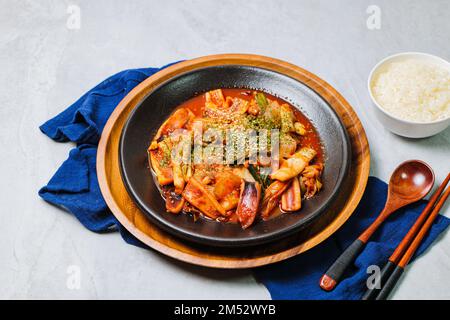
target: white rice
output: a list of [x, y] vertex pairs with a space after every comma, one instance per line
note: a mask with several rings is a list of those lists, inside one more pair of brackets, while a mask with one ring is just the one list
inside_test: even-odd
[[372, 93], [378, 104], [390, 114], [403, 119], [415, 122], [432, 122], [450, 117], [450, 71], [439, 65], [427, 61], [416, 59], [407, 59], [403, 61], [390, 63], [383, 72], [380, 72], [373, 80], [371, 84]]

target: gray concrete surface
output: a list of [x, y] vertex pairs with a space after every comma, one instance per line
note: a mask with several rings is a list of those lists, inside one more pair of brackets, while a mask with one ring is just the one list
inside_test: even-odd
[[[367, 76], [373, 65], [385, 56], [402, 51], [423, 51], [450, 59], [450, 9], [448, 0], [420, 1], [355, 0], [351, 1], [175, 1], [118, 1], [0, 0], [0, 140], [1, 204], [0, 243], [0, 298], [43, 299], [114, 298], [265, 299], [270, 298], [265, 288], [256, 282], [248, 271], [209, 270], [174, 261], [155, 252], [144, 250], [125, 244], [118, 234], [99, 235], [85, 230], [72, 216], [42, 201], [37, 195], [38, 189], [47, 182], [59, 165], [65, 160], [72, 145], [55, 143], [39, 132], [38, 126], [70, 104], [87, 90], [107, 76], [127, 68], [157, 66], [181, 59], [187, 59], [209, 54], [230, 52], [255, 53], [283, 59], [308, 69], [332, 84], [354, 106], [367, 132], [372, 152], [372, 174], [386, 180], [396, 165], [406, 159], [419, 158], [433, 165], [439, 183], [450, 169], [450, 130], [429, 139], [417, 140], [403, 139], [388, 132], [374, 118], [366, 87]], [[398, 299], [450, 299], [450, 235], [448, 231], [408, 272], [392, 298]], [[365, 12], [369, 5], [377, 5], [381, 11], [381, 29], [370, 30], [365, 23], [371, 14]], [[70, 265], [80, 269], [80, 288], [73, 289]], [[81, 27], [76, 29], [73, 13], [80, 9]], [[448, 204], [444, 214], [450, 216]]]

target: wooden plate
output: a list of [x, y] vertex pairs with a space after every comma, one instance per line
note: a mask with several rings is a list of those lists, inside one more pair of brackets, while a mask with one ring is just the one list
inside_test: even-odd
[[[101, 191], [109, 207], [118, 220], [135, 236], [150, 247], [173, 258], [198, 265], [220, 268], [246, 268], [260, 266], [280, 261], [304, 252], [325, 240], [339, 228], [351, 215], [362, 197], [369, 176], [370, 156], [368, 142], [361, 123], [353, 109], [339, 93], [327, 83], [311, 73], [294, 65], [275, 59], [256, 55], [224, 54], [203, 57], [179, 63], [163, 70], [145, 80], [129, 93], [116, 108], [104, 128], [97, 153], [97, 172]], [[199, 68], [218, 65], [236, 65], [255, 66], [284, 74], [305, 84], [316, 92], [331, 105], [343, 122], [348, 132], [352, 146], [352, 162], [349, 176], [337, 198], [325, 214], [307, 228], [292, 236], [269, 244], [236, 250], [232, 248], [218, 248], [191, 243], [173, 236], [150, 223], [146, 216], [136, 206], [128, 194], [121, 178], [119, 164], [119, 141], [123, 126], [134, 107], [152, 90], [174, 76]]]
[[[302, 83], [283, 74], [254, 66], [230, 65], [222, 65], [202, 68], [178, 75], [165, 82], [146, 96], [131, 112], [123, 128], [119, 145], [119, 155], [122, 179], [129, 194], [135, 203], [156, 226], [176, 236], [205, 245], [227, 247], [239, 247], [269, 243], [296, 233], [310, 225], [314, 220], [320, 217], [334, 201], [347, 177], [351, 162], [351, 147], [346, 128], [331, 106], [314, 91]], [[257, 89], [283, 97], [302, 112], [308, 116], [319, 134], [325, 158], [325, 169], [321, 177], [321, 181], [325, 187], [311, 199], [303, 202], [301, 210], [293, 214], [284, 214], [274, 219], [262, 222], [257, 220], [250, 228], [243, 230], [239, 224], [224, 223], [220, 224], [209, 219], [200, 219], [194, 224], [192, 215], [183, 214], [179, 215], [167, 214], [165, 204], [161, 197], [161, 193], [149, 168], [147, 153], [149, 142], [163, 123], [176, 108], [194, 96], [218, 88], [228, 88]]]

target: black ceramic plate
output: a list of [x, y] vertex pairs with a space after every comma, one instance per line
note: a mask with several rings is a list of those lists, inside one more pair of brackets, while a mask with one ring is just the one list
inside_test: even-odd
[[[336, 195], [349, 169], [351, 148], [346, 131], [340, 120], [333, 110], [318, 94], [302, 83], [282, 74], [260, 68], [234, 65], [227, 65], [200, 69], [174, 77], [148, 94], [130, 115], [123, 129], [120, 144], [120, 163], [123, 180], [130, 195], [150, 220], [167, 231], [184, 238], [204, 244], [222, 246], [256, 245], [284, 237], [304, 228], [326, 210]], [[310, 119], [317, 130], [323, 143], [325, 156], [325, 169], [322, 177], [324, 188], [313, 198], [302, 203], [302, 208], [299, 213], [284, 214], [267, 222], [259, 221], [244, 231], [238, 224], [226, 224], [204, 219], [194, 222], [191, 216], [183, 214], [175, 215], [166, 212], [164, 202], [155, 184], [148, 166], [147, 151], [149, 143], [162, 123], [174, 110], [178, 105], [194, 96], [216, 88], [243, 88], [259, 90], [275, 95], [287, 101], [300, 110]]]

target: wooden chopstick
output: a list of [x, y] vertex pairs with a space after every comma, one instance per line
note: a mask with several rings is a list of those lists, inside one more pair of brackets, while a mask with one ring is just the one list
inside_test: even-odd
[[376, 298], [376, 300], [383, 300], [387, 298], [393, 289], [403, 273], [405, 267], [409, 262], [420, 245], [425, 236], [431, 227], [434, 221], [438, 215], [440, 210], [449, 196], [450, 194], [450, 187], [448, 187], [442, 196], [439, 200], [431, 213], [416, 236], [395, 268]]
[[424, 209], [408, 232], [399, 244], [383, 268], [378, 279], [379, 283], [374, 285], [374, 288], [368, 289], [363, 296], [361, 300], [371, 300], [376, 298], [389, 277], [392, 273], [396, 267], [402, 257], [417, 234], [432, 210], [438, 199], [444, 190], [446, 186], [450, 180], [450, 172], [430, 199], [427, 205]]

